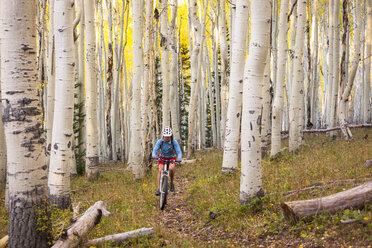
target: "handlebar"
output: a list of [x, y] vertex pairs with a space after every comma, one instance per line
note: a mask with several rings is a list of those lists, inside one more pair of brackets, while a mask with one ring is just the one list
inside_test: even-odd
[[[170, 160], [166, 160], [158, 157], [152, 157], [152, 159], [159, 161], [165, 162]], [[179, 160], [177, 159], [173, 162], [176, 163], [181, 163], [182, 160]]]

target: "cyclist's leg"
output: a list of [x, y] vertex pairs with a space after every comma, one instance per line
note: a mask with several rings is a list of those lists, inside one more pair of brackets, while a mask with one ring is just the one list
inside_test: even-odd
[[159, 170], [158, 168], [157, 182], [158, 188], [160, 187], [160, 183], [161, 171], [163, 170], [164, 166], [165, 165], [161, 162], [158, 163]]
[[169, 172], [170, 170], [170, 178], [172, 183], [173, 183], [175, 172], [175, 163], [170, 163]]

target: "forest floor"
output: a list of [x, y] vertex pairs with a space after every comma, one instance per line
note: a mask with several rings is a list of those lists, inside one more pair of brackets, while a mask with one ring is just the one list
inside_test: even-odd
[[[372, 167], [366, 168], [364, 164], [365, 160], [372, 159], [372, 129], [353, 130], [354, 140], [346, 143], [341, 137], [332, 139], [323, 135], [305, 135], [306, 145], [296, 154], [284, 152], [272, 161], [267, 156], [263, 160], [263, 184], [265, 196], [260, 203], [256, 202], [247, 206], [240, 206], [239, 198], [240, 173], [221, 175], [222, 151], [214, 150], [207, 150], [196, 153], [199, 162], [177, 166], [175, 183], [176, 191], [169, 194], [168, 202], [164, 211], [159, 210], [158, 199], [155, 195], [157, 167], [153, 167], [144, 180], [134, 181], [130, 172], [126, 171], [123, 164], [104, 164], [101, 168], [101, 177], [92, 185], [83, 176], [72, 180], [72, 197], [73, 205], [81, 205], [81, 213], [96, 201], [101, 200], [106, 202], [111, 215], [102, 219], [89, 235], [89, 239], [132, 230], [144, 227], [153, 227], [156, 232], [153, 236], [132, 240], [120, 245], [120, 247], [372, 247], [372, 205], [365, 206], [363, 210], [350, 209], [341, 211], [333, 215], [321, 214], [308, 221], [300, 221], [294, 225], [289, 224], [284, 218], [279, 204], [286, 201], [308, 199], [324, 196], [350, 188], [372, 179]], [[58, 236], [64, 228], [68, 227], [72, 212], [52, 210], [53, 236]], [[0, 238], [7, 234], [7, 217], [3, 207], [4, 200], [0, 200]], [[301, 193], [287, 194], [292, 190], [302, 189], [314, 185], [322, 185]], [[341, 220], [356, 220], [350, 224], [342, 224]], [[118, 247], [114, 244], [108, 243], [103, 247]]]

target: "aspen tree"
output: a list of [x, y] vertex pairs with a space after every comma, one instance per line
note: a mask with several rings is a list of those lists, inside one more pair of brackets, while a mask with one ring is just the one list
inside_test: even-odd
[[44, 136], [41, 112], [40, 93], [40, 82], [38, 78], [37, 59], [37, 1], [14, 1], [0, 1], [0, 18], [1, 28], [0, 32], [1, 42], [1, 98], [3, 106], [2, 120], [4, 124], [4, 128], [7, 151], [7, 162], [9, 189], [8, 207], [9, 239], [8, 247], [12, 248], [21, 247], [40, 248], [49, 247], [49, 229], [47, 215], [48, 192], [47, 187], [47, 169], [44, 145], [45, 141]]
[[372, 42], [372, 1], [370, 0], [366, 0], [364, 5], [367, 5], [367, 13], [366, 20], [367, 18], [366, 39], [365, 54], [364, 56], [365, 60], [364, 77], [365, 75], [364, 82], [364, 87], [363, 94], [364, 92], [363, 113], [363, 123], [371, 122], [372, 118], [371, 113], [372, 115], [371, 106], [372, 102], [371, 101], [371, 70]]
[[178, 91], [178, 76], [177, 72], [178, 62], [177, 37], [176, 33], [177, 29], [176, 25], [177, 13], [178, 5], [177, 0], [171, 0], [171, 21], [169, 27], [168, 35], [170, 43], [169, 44], [169, 49], [171, 53], [170, 79], [170, 87], [169, 92], [170, 106], [172, 106], [170, 109], [171, 115], [172, 127], [174, 138], [179, 142], [181, 141], [180, 137], [179, 124], [179, 118], [176, 100], [178, 99], [177, 95]]
[[280, 153], [281, 149], [281, 134], [282, 112], [284, 99], [285, 75], [285, 71], [287, 60], [287, 52], [288, 48], [287, 39], [288, 24], [287, 20], [288, 12], [288, 0], [282, 0], [280, 10], [278, 38], [279, 40], [278, 53], [277, 74], [276, 72], [277, 79], [276, 77], [275, 92], [273, 101], [272, 114], [271, 142], [271, 152], [270, 156], [274, 156]]
[[[224, 145], [225, 135], [225, 126], [227, 115], [228, 92], [227, 78], [228, 62], [228, 51], [226, 27], [226, 13], [225, 8], [226, 4], [226, 0], [221, 0], [221, 14], [220, 16], [221, 20], [219, 37], [220, 41], [221, 65], [221, 94], [220, 92], [221, 98], [221, 126], [220, 124], [221, 139], [220, 143]], [[231, 35], [230, 38], [231, 40]]]
[[[79, 52], [77, 60], [78, 60], [78, 82], [80, 83], [79, 92], [79, 103], [83, 103], [82, 104], [79, 115], [82, 115], [86, 114], [85, 104], [86, 96], [86, 92], [85, 83], [86, 85], [85, 76], [85, 20], [85, 13], [84, 0], [80, 0], [80, 11], [79, 34], [78, 47]], [[80, 124], [79, 132], [79, 136], [78, 143], [80, 144], [79, 149], [79, 153], [83, 153], [86, 148], [86, 141], [85, 136], [86, 138], [85, 122]]]
[[[265, 63], [269, 49], [271, 8], [270, 0], [252, 0], [251, 5], [251, 38], [249, 50], [249, 54], [247, 58], [244, 73], [243, 101], [242, 112], [242, 145], [241, 149], [242, 155], [242, 161], [240, 191], [239, 200], [242, 205], [247, 204], [257, 197], [262, 197], [264, 194], [262, 184], [261, 146], [261, 140], [260, 133], [262, 113], [262, 92], [264, 81], [264, 75]], [[239, 5], [237, 5], [237, 11], [239, 11]]]
[[152, 58], [153, 44], [153, 0], [146, 0], [145, 4], [146, 8], [145, 13], [146, 17], [145, 30], [146, 30], [145, 35], [144, 60], [144, 72], [143, 101], [141, 101], [142, 107], [141, 105], [142, 122], [141, 120], [142, 125], [141, 130], [142, 128], [142, 143], [143, 159], [148, 159], [149, 149], [149, 135], [148, 135], [151, 130], [151, 124], [149, 131], [147, 131], [148, 127], [149, 118], [150, 112], [149, 106], [150, 106], [149, 102], [150, 98], [150, 89], [152, 85], [151, 65], [153, 57]]
[[168, 28], [169, 24], [168, 15], [168, 0], [160, 0], [161, 5], [160, 20], [160, 36], [161, 42], [160, 40], [161, 54], [161, 63], [162, 89], [162, 115], [163, 119], [162, 122], [162, 126], [170, 126], [170, 103], [169, 92], [170, 88], [169, 77], [169, 42]]
[[297, 4], [297, 17], [296, 36], [295, 40], [294, 61], [293, 76], [291, 88], [290, 105], [290, 109], [289, 113], [290, 117], [289, 144], [289, 149], [291, 152], [296, 150], [300, 147], [302, 139], [301, 135], [302, 129], [302, 125], [303, 121], [301, 121], [304, 112], [302, 103], [304, 94], [303, 89], [303, 72], [302, 61], [304, 46], [304, 36], [305, 28], [304, 30], [306, 15], [306, 0], [300, 0]]
[[86, 115], [86, 153], [86, 161], [85, 167], [86, 175], [89, 181], [93, 181], [97, 179], [99, 175], [98, 167], [99, 163], [98, 148], [98, 131], [97, 108], [97, 77], [96, 70], [97, 66], [96, 61], [96, 48], [95, 13], [95, 5], [93, 0], [84, 0], [85, 16], [85, 22], [86, 48], [85, 52], [86, 56], [86, 99], [85, 103]]
[[141, 157], [142, 153], [141, 146], [141, 125], [140, 121], [141, 117], [141, 78], [142, 70], [141, 66], [142, 64], [141, 60], [143, 60], [142, 55], [143, 22], [142, 13], [143, 15], [143, 5], [140, 0], [132, 2], [133, 12], [133, 54], [136, 54], [138, 56], [133, 56], [133, 67], [132, 90], [132, 97], [130, 119], [131, 134], [130, 141], [129, 162], [132, 169], [133, 176], [137, 180], [143, 178], [145, 170]]
[[197, 101], [199, 97], [198, 91], [200, 83], [199, 77], [200, 75], [200, 70], [199, 65], [201, 61], [200, 53], [202, 52], [202, 27], [197, 14], [197, 5], [196, 0], [191, 0], [189, 6], [189, 12], [191, 24], [191, 29], [195, 39], [190, 45], [191, 47], [190, 51], [192, 51], [190, 56], [191, 62], [191, 76], [190, 83], [191, 91], [189, 109], [188, 123], [189, 131], [188, 135], [187, 148], [188, 156], [190, 157], [194, 154], [195, 148], [195, 144], [194, 139], [196, 122], [195, 119], [197, 112]]
[[328, 10], [329, 17], [329, 27], [328, 31], [329, 35], [328, 34], [329, 39], [328, 54], [327, 58], [328, 66], [327, 95], [326, 102], [327, 100], [326, 113], [326, 123], [327, 127], [331, 127], [331, 120], [332, 112], [331, 114], [332, 102], [332, 91], [334, 76], [334, 65], [333, 67], [334, 59], [334, 37], [335, 33], [334, 32], [335, 18], [333, 8], [334, 10], [334, 1], [339, 1], [337, 0], [330, 0], [328, 4], [328, 5], [329, 12]]
[[[0, 119], [0, 196], [5, 191], [6, 179], [6, 146], [5, 139], [4, 126], [2, 121]], [[2, 104], [0, 101], [0, 113], [2, 113]], [[1, 67], [1, 52], [0, 54], [0, 69]], [[0, 97], [1, 95], [1, 84], [0, 86]], [[1, 69], [0, 71], [0, 79], [1, 77]], [[0, 47], [1, 45], [1, 39], [0, 41]]]
[[[347, 80], [347, 84], [345, 88], [339, 101], [338, 114], [341, 130], [343, 134], [345, 139], [348, 140], [352, 138], [351, 132], [347, 124], [346, 115], [345, 110], [346, 112], [346, 103], [348, 100], [353, 84], [359, 63], [360, 57], [360, 48], [361, 32], [362, 20], [361, 13], [360, 0], [355, 0], [356, 22], [354, 30], [354, 57], [352, 63], [352, 68], [350, 72], [349, 77]], [[343, 31], [346, 32], [346, 30]]]
[[58, 208], [65, 209], [69, 207], [71, 202], [70, 195], [70, 163], [74, 162], [71, 157], [73, 132], [73, 93], [74, 85], [73, 74], [74, 70], [73, 49], [72, 7], [70, 2], [60, 0], [56, 0], [54, 8], [54, 23], [56, 63], [55, 80], [55, 91], [59, 93], [55, 95], [55, 110], [59, 114], [54, 116], [53, 125], [51, 155], [50, 161], [48, 181], [50, 200], [52, 204], [56, 204]]
[[55, 47], [54, 24], [54, 0], [49, 0], [49, 26], [48, 47], [48, 51], [47, 74], [47, 101], [46, 124], [46, 140], [47, 138], [46, 144], [47, 164], [49, 165], [52, 137], [52, 133], [54, 113], [54, 109], [55, 87]]
[[312, 3], [312, 10], [311, 41], [311, 59], [312, 70], [311, 79], [313, 83], [312, 92], [312, 96], [310, 104], [311, 112], [311, 121], [315, 127], [317, 126], [318, 106], [318, 102], [319, 96], [318, 91], [319, 87], [318, 72], [318, 36], [318, 0], [314, 0]]
[[[330, 127], [334, 127], [336, 124], [336, 115], [338, 95], [339, 78], [340, 48], [340, 38], [339, 15], [339, 0], [334, 0], [333, 14], [334, 20], [333, 33], [334, 31], [333, 44], [334, 42], [333, 49], [333, 59], [332, 63], [333, 69], [332, 92], [331, 102], [330, 115]], [[331, 132], [330, 135], [333, 136], [335, 135], [335, 132]], [[329, 41], [332, 42], [332, 40]]]
[[235, 26], [233, 27], [235, 35], [232, 38], [232, 57], [233, 55], [231, 66], [229, 92], [229, 101], [227, 113], [225, 137], [222, 172], [230, 172], [238, 168], [238, 154], [240, 130], [240, 123], [242, 100], [243, 79], [246, 48], [246, 43], [248, 28], [248, 0], [237, 0], [236, 11], [236, 17]]

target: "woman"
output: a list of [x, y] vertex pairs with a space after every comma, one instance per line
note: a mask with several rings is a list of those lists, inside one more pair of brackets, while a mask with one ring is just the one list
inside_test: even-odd
[[158, 188], [156, 191], [155, 195], [160, 195], [160, 191], [159, 189], [161, 173], [164, 167], [164, 160], [171, 160], [169, 168], [171, 181], [170, 186], [170, 192], [174, 192], [175, 188], [173, 183], [175, 171], [175, 161], [182, 161], [182, 153], [179, 145], [177, 141], [173, 138], [173, 134], [172, 130], [169, 126], [165, 126], [162, 131], [162, 139], [158, 140], [152, 152], [152, 157], [156, 158], [159, 151], [159, 157], [162, 161], [158, 161], [158, 167], [159, 167], [157, 179], [158, 181]]

